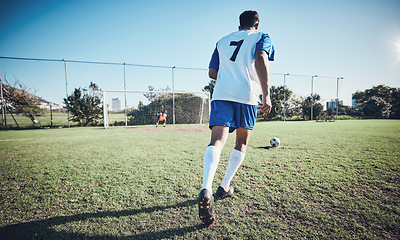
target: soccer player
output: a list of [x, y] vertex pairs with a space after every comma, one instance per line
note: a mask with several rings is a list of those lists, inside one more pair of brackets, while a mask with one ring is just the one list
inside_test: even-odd
[[[258, 31], [259, 21], [259, 14], [255, 11], [245, 11], [239, 17], [240, 23], [239, 30], [224, 37], [218, 41], [209, 65], [209, 77], [216, 80], [212, 99], [209, 126], [211, 130], [211, 140], [204, 153], [203, 172], [203, 186], [198, 198], [199, 216], [203, 225], [212, 225], [215, 221], [214, 208], [214, 196], [221, 199], [231, 196], [234, 192], [234, 188], [229, 184], [244, 159], [250, 135], [256, 121], [258, 101], [261, 87], [262, 93], [262, 105], [260, 109], [265, 116], [271, 109], [269, 86], [269, 60], [273, 62], [275, 51], [268, 35]], [[236, 130], [236, 143], [230, 156], [224, 179], [213, 197], [212, 190], [212, 184], [221, 153], [229, 134]]]
[[163, 112], [162, 112], [158, 114], [157, 115], [158, 119], [156, 125], [157, 128], [159, 124], [159, 123], [163, 123], [163, 127], [167, 126], [166, 125], [166, 119], [167, 115]]

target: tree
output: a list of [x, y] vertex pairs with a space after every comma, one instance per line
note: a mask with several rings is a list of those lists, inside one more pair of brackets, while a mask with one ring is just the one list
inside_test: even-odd
[[338, 113], [340, 115], [346, 115], [351, 113], [352, 112], [352, 108], [349, 106], [339, 104]]
[[353, 98], [356, 99], [357, 103], [362, 104], [369, 100], [372, 96], [380, 97], [386, 101], [387, 102], [392, 102], [393, 98], [392, 94], [395, 89], [384, 85], [377, 85], [379, 86], [374, 86], [370, 89], [366, 89], [365, 91], [357, 91], [357, 92], [353, 94]]
[[103, 112], [103, 108], [101, 105], [101, 100], [102, 98], [101, 91], [95, 83], [91, 82], [88, 89], [75, 88], [74, 92], [66, 98], [64, 98], [64, 102], [68, 111], [72, 114], [71, 121], [76, 122], [81, 126], [96, 125], [101, 118]]
[[286, 115], [287, 117], [291, 117], [298, 116], [299, 118], [303, 116], [302, 104], [303, 100], [302, 98], [298, 98], [294, 95], [292, 95], [290, 99], [288, 101], [288, 106], [286, 111]]
[[138, 106], [137, 108], [140, 109], [144, 107], [144, 103], [141, 101], [139, 101]]
[[391, 109], [391, 113], [390, 117], [393, 118], [399, 119], [400, 117], [400, 88], [395, 88], [392, 92], [392, 101], [389, 103], [392, 105]]
[[[148, 93], [144, 93], [143, 95], [151, 102], [158, 98], [159, 97], [165, 94], [165, 93], [154, 92], [150, 92]], [[148, 90], [151, 91], [165, 91], [167, 92], [171, 90], [168, 86], [164, 89], [158, 89], [156, 90], [153, 86], [149, 85], [148, 86]]]
[[14, 113], [18, 114], [22, 114], [28, 117], [33, 123], [37, 123], [36, 117], [44, 114], [44, 109], [40, 108], [40, 98], [33, 94], [29, 93], [26, 86], [21, 83], [17, 80], [14, 84], [14, 88], [5, 80], [7, 84], [2, 85], [3, 89], [3, 95], [5, 103], [9, 110], [10, 110]]
[[201, 90], [204, 92], [210, 92], [210, 97], [212, 100], [212, 94], [213, 96], [214, 89], [216, 82], [216, 80], [212, 79], [210, 79], [210, 81], [207, 86], [206, 86]]
[[400, 88], [394, 88], [383, 85], [377, 85], [379, 86], [374, 86], [370, 89], [366, 89], [365, 91], [357, 91], [357, 92], [353, 94], [353, 99], [355, 99], [358, 105], [362, 108], [363, 108], [365, 104], [369, 101], [371, 97], [376, 96], [374, 97], [379, 97], [391, 105], [390, 114], [389, 118], [400, 118]]
[[[264, 118], [269, 119], [275, 119], [280, 115], [284, 115], [283, 110], [284, 105], [286, 109], [286, 112], [290, 105], [289, 103], [292, 96], [292, 91], [287, 88], [286, 89], [283, 85], [278, 87], [272, 86], [270, 89], [270, 96], [272, 108], [270, 113], [265, 116]], [[260, 95], [260, 102], [262, 99], [262, 95]]]
[[372, 96], [363, 105], [362, 111], [365, 116], [370, 116], [378, 118], [388, 118], [390, 114], [390, 108], [392, 107], [390, 103], [386, 102], [385, 100], [380, 97]]
[[[158, 97], [154, 99], [151, 103], [147, 105], [143, 105], [133, 110], [128, 113], [129, 119], [129, 124], [134, 125], [139, 125], [154, 124], [156, 120], [156, 114], [163, 111], [168, 114], [167, 122], [172, 122], [173, 104], [173, 97], [172, 93], [168, 93]], [[175, 123], [180, 124], [186, 124], [199, 123], [201, 114], [201, 110], [203, 110], [203, 113], [208, 113], [208, 104], [205, 104], [202, 98], [190, 93], [185, 93], [183, 94], [175, 94]], [[203, 114], [203, 121], [208, 121], [208, 114]]]
[[323, 107], [323, 105], [319, 102], [321, 98], [319, 94], [313, 94], [305, 98], [302, 98], [302, 102], [301, 106], [304, 120], [305, 119], [310, 119], [311, 113], [311, 104], [313, 107], [313, 116], [315, 120], [319, 115], [324, 114]]
[[330, 107], [328, 108], [327, 108], [326, 112], [327, 116], [331, 116], [335, 114], [333, 114], [333, 109], [334, 108]]

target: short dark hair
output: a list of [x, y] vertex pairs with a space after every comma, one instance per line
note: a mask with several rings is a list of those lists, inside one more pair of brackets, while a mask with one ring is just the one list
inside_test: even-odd
[[240, 22], [240, 27], [242, 28], [246, 28], [253, 27], [257, 24], [259, 23], [259, 16], [257, 12], [256, 11], [248, 10], [249, 11], [244, 11], [240, 16], [239, 18]]

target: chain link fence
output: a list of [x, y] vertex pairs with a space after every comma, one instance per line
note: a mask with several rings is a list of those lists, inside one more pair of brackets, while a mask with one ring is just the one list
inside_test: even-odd
[[[209, 84], [209, 80], [206, 68], [193, 68], [169, 66], [163, 66], [123, 63], [69, 60], [0, 57], [0, 71], [1, 83], [27, 92], [37, 99], [42, 110], [33, 120], [24, 114], [16, 110], [2, 98], [2, 128], [25, 127], [67, 127], [78, 125], [71, 121], [71, 117], [65, 108], [64, 99], [73, 93], [75, 89], [86, 90], [93, 81], [101, 90], [124, 90], [145, 92], [150, 90], [159, 91], [182, 92], [202, 92], [203, 88]], [[324, 106], [334, 103], [338, 100], [340, 92], [339, 78], [333, 77], [276, 73], [270, 73], [270, 86], [284, 86], [292, 91], [295, 97], [304, 97], [317, 92], [321, 97], [320, 101]], [[146, 105], [150, 102], [145, 100], [131, 101], [127, 102], [125, 94], [114, 97], [122, 101], [123, 114], [126, 119], [128, 113], [125, 109], [137, 109], [140, 104]], [[284, 107], [279, 114], [284, 117], [288, 117], [288, 110]], [[169, 113], [169, 121], [173, 121], [172, 113]], [[113, 97], [109, 97], [108, 110]], [[100, 120], [99, 125], [105, 124]]]

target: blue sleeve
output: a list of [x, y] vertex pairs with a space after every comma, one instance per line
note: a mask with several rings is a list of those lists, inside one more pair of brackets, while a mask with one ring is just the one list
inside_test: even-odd
[[218, 47], [216, 47], [212, 55], [212, 56], [211, 60], [209, 64], [209, 68], [212, 68], [218, 70], [219, 68], [219, 54], [217, 48]]
[[270, 61], [274, 61], [274, 57], [275, 53], [274, 45], [271, 44], [271, 42], [270, 38], [268, 34], [263, 33], [260, 40], [256, 43], [256, 47], [255, 51], [259, 50], [263, 50], [267, 52], [269, 60]]

